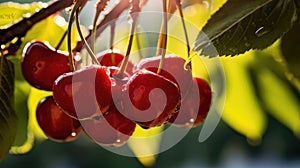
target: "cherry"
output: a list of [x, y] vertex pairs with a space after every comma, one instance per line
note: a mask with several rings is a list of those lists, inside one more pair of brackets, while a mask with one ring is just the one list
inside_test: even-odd
[[[192, 73], [191, 69], [189, 65], [187, 65], [186, 70], [184, 68], [185, 64], [185, 60], [182, 58], [178, 56], [174, 55], [167, 55], [164, 61], [164, 65], [161, 74], [160, 74], [178, 85], [179, 89], [180, 89], [181, 97], [184, 98], [192, 83], [193, 78], [192, 77]], [[147, 69], [153, 72], [157, 72], [161, 58], [161, 56], [157, 56], [155, 57], [147, 58], [142, 60], [137, 66], [136, 68], [137, 70], [142, 69]]]
[[194, 78], [193, 80], [193, 84], [189, 91], [188, 91], [187, 95], [183, 101], [181, 103], [180, 111], [177, 113], [173, 114], [173, 116], [167, 121], [181, 127], [187, 127], [189, 128], [194, 127], [202, 123], [203, 121], [206, 117], [209, 111], [211, 104], [212, 94], [211, 89], [207, 82], [203, 79], [199, 78]]
[[46, 135], [53, 140], [58, 141], [65, 141], [63, 142], [71, 141], [77, 138], [80, 133], [82, 129], [81, 125], [80, 125], [79, 121], [76, 120], [72, 118], [67, 115], [56, 105], [52, 96], [50, 96], [41, 100], [38, 105], [36, 111], [37, 122]]
[[99, 144], [103, 144], [116, 147], [122, 145], [128, 140], [135, 130], [136, 124], [121, 114], [115, 106], [112, 106], [104, 116], [97, 118], [90, 119], [81, 121], [81, 122], [83, 129], [88, 136], [95, 142]]
[[113, 103], [111, 89], [111, 81], [109, 75], [109, 68], [102, 66], [93, 65], [84, 68], [80, 70], [73, 72], [66, 73], [60, 76], [56, 80], [53, 85], [53, 94], [55, 102], [69, 115], [77, 119], [83, 119], [90, 118], [94, 117], [106, 112]]
[[[97, 57], [97, 59], [101, 65], [109, 67], [110, 66], [120, 67], [121, 63], [125, 56], [117, 50], [107, 50], [107, 51], [99, 53], [96, 57]], [[126, 71], [128, 74], [132, 74], [133, 73], [132, 71], [134, 66], [132, 62], [130, 61], [128, 61], [126, 69]], [[114, 73], [115, 70], [113, 69], [111, 69], [111, 73]]]
[[152, 72], [144, 69], [138, 71], [131, 77], [126, 85], [124, 94], [128, 97], [124, 99], [124, 114], [129, 118], [136, 122], [144, 128], [158, 126], [164, 123], [172, 114], [176, 107], [180, 101], [180, 94], [177, 85], [173, 82], [162, 76]]
[[61, 51], [57, 50], [50, 46], [50, 44], [46, 42], [36, 41], [31, 41], [24, 47], [21, 63], [22, 72], [25, 79], [33, 86], [39, 89], [51, 91], [53, 83], [58, 76], [66, 72], [70, 72], [70, 68], [67, 54]]

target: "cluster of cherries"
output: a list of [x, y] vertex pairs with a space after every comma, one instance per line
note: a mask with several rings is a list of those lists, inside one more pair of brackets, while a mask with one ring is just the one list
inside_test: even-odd
[[54, 95], [42, 99], [38, 105], [36, 111], [37, 120], [41, 128], [48, 137], [57, 141], [68, 141], [73, 140], [79, 135], [82, 130], [96, 143], [114, 146], [119, 146], [125, 143], [134, 132], [136, 125], [138, 125], [145, 129], [158, 126], [167, 123], [177, 126], [190, 128], [199, 125], [206, 117], [211, 105], [212, 93], [209, 85], [204, 79], [193, 77], [190, 66], [185, 66], [185, 60], [180, 57], [173, 55], [166, 56], [163, 68], [158, 68], [161, 60], [160, 56], [143, 59], [139, 64], [135, 66], [128, 60], [125, 71], [121, 74], [120, 65], [125, 57], [121, 53], [109, 50], [96, 56], [101, 65], [92, 65], [86, 66], [75, 71], [70, 71], [70, 64], [67, 54], [53, 48], [48, 43], [37, 41], [32, 41], [25, 46], [21, 64], [24, 77], [32, 86], [43, 90], [52, 91]]

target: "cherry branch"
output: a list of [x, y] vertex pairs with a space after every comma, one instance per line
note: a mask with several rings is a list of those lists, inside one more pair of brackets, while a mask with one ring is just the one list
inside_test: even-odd
[[32, 28], [32, 26], [51, 15], [58, 11], [62, 10], [72, 5], [73, 4], [73, 0], [57, 0], [50, 4], [49, 5], [48, 7], [44, 8], [28, 17], [29, 18], [24, 17], [16, 22], [5, 28], [0, 29], [0, 44], [5, 44], [11, 41], [16, 37], [20, 38], [25, 36], [28, 31]]

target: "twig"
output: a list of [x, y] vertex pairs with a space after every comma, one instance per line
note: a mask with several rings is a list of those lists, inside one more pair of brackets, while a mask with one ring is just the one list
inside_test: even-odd
[[46, 8], [44, 8], [37, 12], [31, 15], [30, 17], [26, 18], [25, 17], [21, 19], [7, 27], [2, 29], [0, 29], [0, 44], [5, 44], [9, 42], [15, 38], [15, 37], [19, 37], [20, 38], [25, 36], [28, 31], [32, 28], [32, 26], [56, 12], [66, 8], [67, 7], [71, 6], [73, 4], [73, 0], [57, 0], [52, 3]]

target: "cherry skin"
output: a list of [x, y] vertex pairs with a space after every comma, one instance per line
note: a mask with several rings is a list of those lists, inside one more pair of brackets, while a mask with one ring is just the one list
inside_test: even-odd
[[[123, 59], [124, 59], [125, 56], [117, 50], [107, 50], [107, 51], [97, 54], [97, 59], [101, 65], [109, 67], [110, 66], [120, 67]], [[134, 66], [132, 62], [130, 61], [128, 61], [126, 69], [126, 72], [131, 75], [132, 75], [133, 72], [132, 71]], [[114, 73], [115, 70], [113, 69], [111, 69], [111, 73]]]
[[[185, 71], [184, 67], [185, 65], [185, 60], [182, 58], [178, 56], [174, 55], [167, 55], [165, 58], [164, 64], [161, 75], [167, 78], [178, 85], [179, 89], [180, 89], [181, 97], [184, 98], [187, 92], [192, 84], [192, 78], [193, 80], [191, 68], [188, 64]], [[160, 63], [161, 57], [162, 56], [157, 56], [155, 57], [147, 58], [142, 60], [136, 67], [137, 70], [142, 69], [146, 69], [156, 73]]]
[[207, 82], [203, 79], [199, 78], [194, 78], [193, 80], [193, 84], [189, 91], [188, 92], [186, 98], [181, 102], [181, 106], [179, 112], [175, 113], [168, 121], [168, 122], [180, 127], [184, 127], [189, 128], [195, 127], [202, 123], [206, 117], [209, 111], [211, 104], [212, 94], [211, 89]]
[[53, 96], [56, 103], [69, 115], [77, 119], [83, 119], [92, 118], [101, 115], [106, 112], [113, 103], [111, 89], [111, 81], [109, 75], [109, 68], [102, 66], [92, 65], [79, 70], [74, 72], [65, 73], [57, 78], [53, 85]]
[[103, 116], [99, 118], [90, 119], [81, 121], [82, 126], [85, 133], [95, 142], [99, 144], [102, 144], [116, 147], [121, 146], [128, 140], [135, 130], [136, 124], [121, 114], [115, 106], [112, 106], [107, 113]]
[[37, 121], [39, 125], [46, 135], [51, 139], [55, 141], [66, 142], [71, 141], [76, 139], [80, 133], [82, 129], [82, 128], [79, 121], [72, 118], [67, 115], [56, 105], [52, 96], [50, 96], [41, 100], [38, 105], [36, 111], [36, 115]]
[[63, 51], [56, 50], [52, 47], [51, 47], [49, 43], [45, 42], [37, 41], [31, 41], [24, 47], [21, 63], [22, 72], [25, 79], [29, 83], [33, 86], [39, 89], [50, 91], [52, 90], [52, 86], [56, 78], [63, 73], [70, 72], [70, 68], [67, 54], [62, 52]]
[[124, 106], [124, 110], [123, 112], [127, 117], [136, 122], [140, 125], [145, 128], [150, 127], [159, 126], [166, 122], [166, 121], [172, 114], [180, 101], [180, 94], [177, 85], [173, 82], [162, 76], [152, 72], [144, 69], [136, 72], [129, 80], [125, 87], [126, 89], [124, 93], [125, 97], [123, 101]]

